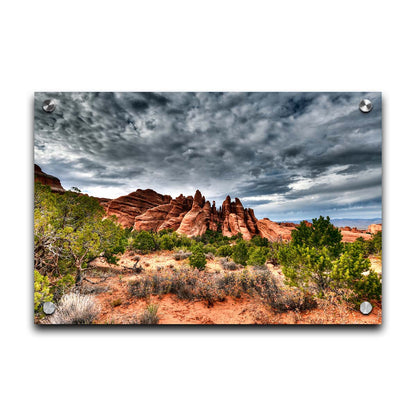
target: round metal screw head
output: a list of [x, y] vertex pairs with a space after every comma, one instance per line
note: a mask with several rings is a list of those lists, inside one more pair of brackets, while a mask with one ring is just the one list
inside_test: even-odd
[[45, 302], [43, 305], [43, 312], [48, 315], [50, 315], [54, 313], [56, 309], [56, 307], [54, 303], [50, 302]]
[[50, 113], [54, 111], [56, 107], [56, 105], [54, 101], [50, 99], [44, 101], [42, 107], [45, 112]]
[[372, 310], [372, 304], [366, 301], [364, 302], [362, 302], [360, 306], [360, 310], [362, 314], [366, 315], [370, 314]]
[[363, 113], [368, 113], [372, 110], [373, 106], [371, 101], [368, 99], [363, 99], [360, 101], [359, 108]]

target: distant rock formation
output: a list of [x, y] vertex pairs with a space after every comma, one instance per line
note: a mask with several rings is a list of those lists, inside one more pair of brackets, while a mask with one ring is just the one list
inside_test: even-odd
[[382, 229], [382, 224], [372, 224], [368, 226], [367, 232], [368, 232], [372, 234], [375, 234], [380, 231], [381, 233]]
[[66, 191], [65, 190], [62, 186], [59, 179], [51, 175], [44, 173], [41, 168], [37, 165], [35, 163], [34, 168], [34, 181], [41, 184], [49, 186], [53, 192], [57, 192], [61, 193]]
[[[174, 199], [170, 196], [160, 194], [150, 189], [143, 190], [139, 189], [127, 195], [114, 199], [96, 198], [104, 208], [107, 216], [115, 216], [118, 222], [124, 227], [131, 227], [136, 230], [157, 231], [169, 229], [191, 237], [202, 236], [207, 230], [220, 231], [224, 235], [230, 237], [240, 233], [245, 240], [250, 240], [253, 236], [258, 235], [273, 242], [290, 240], [292, 231], [298, 226], [294, 223], [274, 222], [267, 218], [258, 220], [251, 208], [245, 208], [237, 197], [233, 202], [228, 195], [219, 209], [216, 208], [215, 201], [211, 205], [198, 189], [193, 197], [181, 195]], [[354, 241], [359, 237], [370, 239], [372, 235], [381, 230], [381, 224], [371, 224], [366, 231], [361, 231], [356, 228], [346, 227], [340, 227], [344, 242], [350, 242]], [[59, 179], [45, 173], [35, 164], [35, 181], [50, 186], [53, 192], [66, 192], [60, 183]], [[307, 226], [313, 225], [306, 221]]]
[[257, 225], [259, 232], [260, 236], [274, 242], [282, 240], [283, 241], [289, 241], [291, 238], [291, 231], [295, 229], [297, 225], [293, 223], [280, 223], [274, 222], [268, 219], [269, 218], [265, 218], [257, 221]]

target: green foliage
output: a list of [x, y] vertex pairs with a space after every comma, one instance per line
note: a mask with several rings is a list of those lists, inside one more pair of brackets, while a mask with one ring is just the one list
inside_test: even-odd
[[176, 243], [175, 239], [172, 235], [167, 233], [164, 233], [160, 236], [159, 241], [159, 245], [162, 250], [171, 250], [175, 247], [175, 243]]
[[267, 247], [269, 246], [269, 242], [267, 238], [264, 238], [259, 235], [255, 235], [250, 241], [251, 244], [258, 247]]
[[217, 250], [217, 255], [220, 257], [231, 257], [233, 253], [233, 247], [229, 245], [221, 245]]
[[206, 244], [208, 245], [204, 245], [203, 250], [205, 254], [211, 253], [215, 256], [217, 253], [217, 249], [214, 245], [210, 244]]
[[141, 231], [133, 234], [133, 248], [140, 251], [141, 253], [145, 254], [150, 252], [156, 250], [157, 246], [156, 245], [156, 241], [154, 237], [150, 232], [145, 231]]
[[64, 294], [68, 293], [71, 288], [75, 285], [75, 278], [69, 274], [66, 275], [61, 277], [61, 278], [54, 282], [52, 289], [53, 291], [53, 297], [55, 301], [58, 301]]
[[34, 270], [34, 309], [36, 314], [41, 313], [42, 305], [43, 303], [52, 301], [54, 295], [51, 293], [50, 284], [48, 277], [41, 275], [38, 271]]
[[341, 255], [339, 259], [335, 261], [331, 275], [332, 282], [331, 283], [333, 287], [347, 289], [346, 299], [358, 305], [365, 300], [380, 300], [382, 291], [381, 281], [377, 274], [370, 269], [370, 261], [364, 257], [364, 252], [361, 245], [353, 243], [347, 246], [346, 251]]
[[382, 232], [380, 231], [374, 235], [372, 239], [374, 247], [374, 253], [381, 254], [382, 250]]
[[205, 268], [206, 264], [206, 258], [203, 250], [203, 246], [202, 245], [198, 245], [193, 249], [193, 253], [189, 258], [189, 262], [191, 266], [199, 270], [203, 270]]
[[127, 236], [125, 230], [112, 219], [107, 218], [103, 220], [104, 212], [97, 199], [74, 192], [69, 191], [62, 194], [53, 194], [49, 187], [35, 183], [34, 226], [34, 239], [35, 269], [44, 274], [60, 276], [76, 272], [78, 281], [82, 278], [81, 273], [93, 259], [99, 256], [105, 256], [111, 263], [116, 261], [115, 255], [123, 252], [127, 244]]
[[329, 287], [330, 280], [329, 275], [332, 268], [332, 264], [328, 249], [324, 247], [321, 251], [314, 247], [299, 246], [292, 244], [281, 245], [278, 255], [278, 260], [283, 266], [283, 272], [286, 277], [286, 283], [290, 286], [294, 286], [316, 292], [320, 297], [324, 295], [325, 290]]
[[296, 229], [292, 231], [292, 243], [297, 246], [313, 247], [319, 250], [327, 248], [331, 257], [334, 258], [338, 257], [342, 250], [342, 235], [339, 229], [332, 225], [329, 216], [325, 218], [321, 216], [317, 219], [313, 219], [311, 227], [307, 225], [304, 220]]
[[280, 264], [279, 255], [280, 248], [285, 244], [281, 242], [273, 242], [269, 247], [268, 261], [273, 265], [276, 266]]
[[[381, 281], [375, 272], [370, 269], [370, 262], [366, 257], [375, 250], [374, 239], [367, 241], [361, 238], [352, 243], [341, 244], [341, 236], [338, 230], [334, 230], [328, 219], [321, 218], [313, 220], [313, 224], [310, 228], [304, 223], [296, 230], [292, 232], [293, 239], [291, 243], [272, 246], [272, 253], [277, 263], [281, 264], [288, 285], [299, 287], [320, 297], [327, 295], [331, 290], [338, 294], [342, 293], [346, 300], [357, 305], [364, 300], [371, 300], [376, 301], [381, 299]], [[378, 248], [381, 238], [377, 235], [376, 243]]]
[[260, 266], [265, 264], [269, 253], [269, 248], [264, 246], [257, 246], [259, 247], [254, 247], [250, 249], [249, 260], [248, 258], [247, 264], [249, 265], [256, 266]]
[[236, 264], [237, 263], [246, 266], [249, 257], [248, 248], [246, 241], [240, 239], [236, 245], [235, 246], [233, 251], [232, 258]]

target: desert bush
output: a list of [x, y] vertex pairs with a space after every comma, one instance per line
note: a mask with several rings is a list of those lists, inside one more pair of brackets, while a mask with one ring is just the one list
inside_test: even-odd
[[249, 257], [247, 244], [244, 240], [240, 239], [234, 248], [233, 252], [232, 257], [234, 261], [235, 262], [244, 266], [248, 265], [247, 264], [247, 261]]
[[381, 254], [382, 250], [382, 232], [380, 231], [374, 235], [372, 239], [374, 246], [374, 253], [379, 254]]
[[179, 252], [174, 253], [173, 257], [174, 257], [175, 260], [180, 261], [178, 260], [183, 260], [189, 258], [192, 254], [192, 252], [185, 252], [181, 250], [177, 251]]
[[340, 289], [344, 289], [347, 291], [344, 295], [347, 301], [351, 302], [357, 306], [364, 300], [372, 301], [377, 301], [381, 299], [382, 289], [381, 281], [377, 274], [370, 268], [371, 264], [369, 259], [365, 258], [362, 250], [359, 245], [352, 244], [347, 247], [345, 252], [341, 255], [339, 259], [334, 262], [334, 266], [331, 274], [332, 286], [335, 290]]
[[189, 258], [189, 262], [191, 266], [199, 270], [203, 270], [205, 268], [206, 264], [206, 260], [204, 252], [202, 247], [198, 245], [194, 250], [192, 255]]
[[70, 191], [57, 195], [52, 194], [50, 188], [36, 183], [35, 188], [34, 233], [34, 244], [35, 268], [42, 273], [47, 273], [51, 276], [57, 276], [76, 273], [77, 282], [82, 281], [82, 273], [91, 261], [99, 256], [105, 256], [109, 262], [115, 262], [117, 254], [124, 252], [128, 239], [126, 231], [111, 218], [104, 219], [105, 212], [96, 199], [79, 193]]
[[229, 245], [221, 245], [217, 250], [217, 255], [221, 257], [231, 257], [233, 253], [233, 247]]
[[307, 246], [298, 246], [291, 244], [281, 246], [278, 254], [279, 262], [283, 265], [282, 269], [286, 278], [285, 280], [288, 285], [315, 292], [319, 297], [323, 297], [330, 286], [330, 275], [332, 268], [332, 264], [329, 252], [327, 248], [319, 249]]
[[215, 255], [211, 252], [209, 252], [205, 254], [205, 258], [208, 260], [213, 260], [215, 259]]
[[269, 242], [267, 238], [264, 238], [259, 235], [255, 235], [250, 241], [251, 244], [258, 247], [267, 247], [269, 246]]
[[221, 258], [220, 261], [221, 266], [225, 269], [223, 270], [236, 270], [238, 269], [238, 265], [233, 261], [228, 258]]
[[159, 306], [156, 304], [149, 304], [144, 312], [140, 315], [139, 320], [140, 324], [145, 325], [154, 325], [158, 324], [159, 320], [158, 314], [157, 316]]
[[58, 303], [56, 311], [48, 319], [49, 324], [61, 325], [91, 324], [92, 324], [99, 314], [100, 308], [96, 304], [92, 296], [72, 292], [63, 296]]
[[133, 281], [129, 281], [128, 283], [128, 287], [129, 293], [133, 296], [140, 298], [146, 298], [150, 296], [154, 291], [153, 284], [153, 279], [149, 276], [143, 276], [143, 277]]
[[106, 292], [110, 290], [110, 286], [108, 285], [103, 285], [89, 284], [87, 285], [83, 284], [79, 289], [79, 293], [85, 295], [99, 294], [102, 293]]
[[38, 271], [34, 270], [34, 309], [35, 313], [41, 313], [43, 303], [52, 301], [53, 295], [51, 292], [50, 283], [48, 277], [41, 275]]
[[265, 300], [267, 304], [276, 312], [301, 311], [309, 310], [317, 308], [317, 302], [313, 295], [307, 292], [297, 291], [298, 292], [289, 291], [277, 291], [279, 292], [269, 293]]
[[306, 225], [306, 221], [302, 221], [298, 227], [291, 232], [292, 238], [292, 243], [294, 246], [311, 247], [320, 250], [326, 248], [331, 258], [335, 258], [339, 256], [342, 251], [343, 246], [341, 242], [342, 240], [342, 235], [339, 229], [331, 224], [329, 216], [325, 218], [321, 216], [317, 219], [313, 219], [310, 226]]
[[168, 234], [166, 233], [161, 236], [160, 236], [158, 240], [160, 248], [163, 250], [171, 250], [175, 247], [176, 243], [176, 239], [174, 234]]
[[253, 247], [250, 251], [249, 257], [247, 263], [249, 265], [256, 266], [260, 266], [265, 264], [269, 253], [269, 247], [260, 246], [258, 247]]
[[141, 231], [137, 233], [134, 233], [133, 236], [134, 240], [133, 244], [133, 248], [140, 251], [141, 253], [145, 254], [155, 250], [157, 249], [156, 242], [154, 236], [150, 233], [146, 231]]
[[53, 290], [53, 297], [55, 301], [59, 301], [60, 298], [71, 290], [75, 284], [75, 279], [72, 275], [67, 274], [54, 282], [52, 290]]
[[217, 281], [217, 286], [218, 284], [219, 289], [223, 291], [225, 295], [234, 297], [236, 298], [240, 298], [243, 292], [243, 288], [241, 282], [240, 276], [235, 273], [226, 273], [220, 277]]
[[211, 253], [215, 256], [217, 253], [217, 249], [214, 245], [210, 244], [208, 244], [203, 246], [203, 250], [205, 254]]

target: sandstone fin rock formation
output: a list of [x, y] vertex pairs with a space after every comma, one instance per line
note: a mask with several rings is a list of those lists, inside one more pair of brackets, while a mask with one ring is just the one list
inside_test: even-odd
[[[258, 220], [251, 208], [245, 208], [237, 197], [233, 202], [228, 195], [218, 210], [214, 202], [210, 204], [198, 189], [193, 197], [181, 195], [174, 199], [170, 196], [160, 194], [150, 189], [143, 190], [138, 189], [130, 194], [113, 199], [97, 198], [105, 210], [107, 216], [115, 216], [117, 221], [124, 227], [138, 230], [158, 232], [166, 228], [191, 237], [201, 236], [208, 230], [221, 232], [225, 236], [231, 237], [241, 233], [244, 240], [250, 240], [253, 236], [258, 235], [271, 241], [287, 241], [291, 239], [291, 232], [298, 225], [293, 223], [275, 222], [267, 218]], [[382, 228], [381, 224], [371, 224], [366, 231], [359, 230], [348, 227], [340, 228], [344, 241], [355, 241], [359, 236], [368, 239]], [[39, 166], [35, 165], [35, 181], [51, 187], [52, 192], [61, 193], [65, 191], [58, 178], [44, 173]]]

